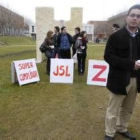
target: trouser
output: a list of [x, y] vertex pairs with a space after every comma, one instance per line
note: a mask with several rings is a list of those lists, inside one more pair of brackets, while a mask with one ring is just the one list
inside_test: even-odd
[[71, 53], [70, 49], [64, 50], [60, 49], [60, 56], [63, 60], [63, 58], [66, 59], [64, 58], [69, 59], [71, 58]]
[[85, 52], [84, 54], [77, 53], [78, 67], [78, 73], [81, 74], [79, 73], [84, 73], [85, 71], [85, 66], [86, 56]]
[[76, 49], [74, 47], [72, 50], [73, 54], [72, 55], [74, 56], [76, 52]]
[[58, 57], [59, 59], [60, 57], [60, 52], [59, 47], [55, 47], [54, 52], [54, 56], [55, 58], [57, 53]]
[[47, 61], [46, 68], [47, 73], [50, 73], [50, 68], [51, 58], [49, 57], [47, 57]]
[[112, 137], [114, 137], [116, 131], [119, 132], [126, 132], [129, 122], [130, 119], [132, 114], [135, 102], [137, 93], [137, 87], [136, 78], [132, 78], [130, 79], [130, 83], [126, 88], [127, 92], [127, 96], [123, 95], [117, 95], [113, 93], [110, 93], [110, 97], [109, 104], [107, 109], [105, 123], [106, 130], [106, 135]]

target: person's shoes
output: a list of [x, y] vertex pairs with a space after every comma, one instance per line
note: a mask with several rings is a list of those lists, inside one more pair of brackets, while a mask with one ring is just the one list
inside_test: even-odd
[[105, 135], [105, 136], [104, 140], [115, 140], [114, 137], [112, 137]]
[[131, 140], [136, 140], [136, 137], [129, 133], [131, 132], [127, 131], [125, 132], [116, 132], [118, 133], [125, 137], [130, 139]]

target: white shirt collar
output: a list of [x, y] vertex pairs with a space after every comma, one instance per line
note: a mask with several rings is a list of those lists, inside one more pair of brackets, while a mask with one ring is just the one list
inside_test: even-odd
[[135, 33], [133, 33], [127, 28], [126, 28], [130, 35], [130, 36], [134, 38], [138, 33], [138, 27]]

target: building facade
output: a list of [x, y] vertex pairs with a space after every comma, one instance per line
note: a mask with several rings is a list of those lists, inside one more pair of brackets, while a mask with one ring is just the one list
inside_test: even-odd
[[94, 33], [93, 31], [94, 36], [94, 40], [97, 38], [104, 39], [102, 38], [107, 38], [109, 33], [109, 26], [107, 21], [89, 21], [88, 24], [93, 25], [94, 25]]
[[125, 18], [127, 14], [128, 11], [126, 11], [124, 12], [119, 14], [111, 17], [109, 18], [108, 19], [108, 24], [111, 26], [115, 23], [119, 25], [121, 27], [125, 26], [126, 22], [125, 23]]
[[21, 16], [6, 8], [0, 5], [0, 35], [24, 35], [24, 17]]
[[83, 30], [86, 31], [88, 40], [91, 41], [93, 41], [94, 37], [94, 25], [88, 24], [83, 24]]

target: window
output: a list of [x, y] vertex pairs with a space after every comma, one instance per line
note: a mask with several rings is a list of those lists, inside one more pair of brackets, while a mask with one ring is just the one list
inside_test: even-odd
[[32, 26], [32, 32], [34, 32], [34, 26]]

